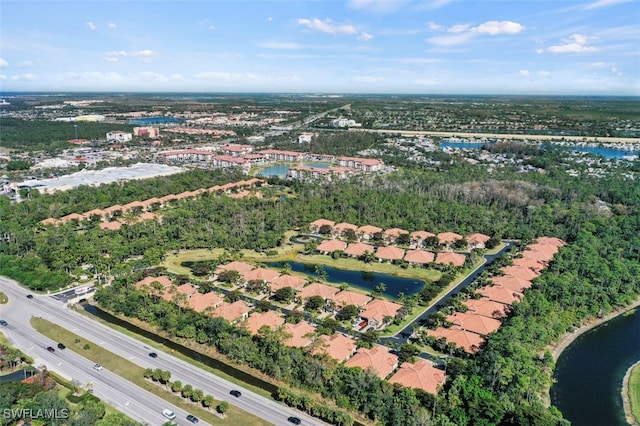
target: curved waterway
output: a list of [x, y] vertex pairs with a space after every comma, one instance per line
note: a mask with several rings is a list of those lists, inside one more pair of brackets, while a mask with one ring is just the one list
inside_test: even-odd
[[627, 425], [622, 404], [621, 389], [624, 374], [630, 366], [640, 359], [640, 309], [636, 309], [633, 313], [621, 315], [581, 335], [563, 352], [558, 360], [554, 376], [556, 382], [551, 391], [552, 402], [573, 425], [582, 426], [606, 426]]

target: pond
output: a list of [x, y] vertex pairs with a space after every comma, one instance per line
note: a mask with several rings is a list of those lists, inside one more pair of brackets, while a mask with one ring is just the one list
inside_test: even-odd
[[[417, 279], [402, 278], [387, 274], [360, 271], [344, 270], [322, 265], [314, 265], [297, 262], [286, 262], [290, 265], [292, 271], [303, 273], [315, 279], [320, 275], [323, 269], [326, 273], [326, 277], [325, 281], [336, 284], [341, 284], [345, 283], [351, 286], [371, 293], [377, 285], [381, 283], [385, 283], [386, 289], [382, 294], [386, 297], [392, 300], [397, 300], [399, 293], [403, 293], [408, 296], [415, 294], [421, 291], [424, 285], [424, 281]], [[285, 262], [263, 262], [269, 267], [280, 268], [284, 267]]]
[[619, 316], [581, 335], [562, 353], [557, 363], [554, 378], [556, 382], [551, 391], [552, 402], [573, 425], [606, 425], [610, 426], [626, 425], [621, 396], [621, 390], [623, 378], [628, 368], [640, 359], [640, 308], [633, 313]]
[[[608, 159], [621, 159], [628, 157], [636, 156], [640, 155], [640, 151], [616, 149], [602, 146], [582, 147], [584, 146], [566, 146], [566, 148], [572, 151], [577, 152], [589, 153], [601, 156]], [[485, 142], [442, 142], [438, 145], [442, 148], [477, 149], [481, 149]]]

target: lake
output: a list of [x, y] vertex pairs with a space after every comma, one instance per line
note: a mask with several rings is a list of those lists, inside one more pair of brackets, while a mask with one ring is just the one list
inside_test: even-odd
[[[397, 300], [399, 292], [401, 292], [408, 296], [410, 296], [420, 291], [424, 285], [424, 281], [415, 279], [402, 278], [387, 274], [345, 270], [342, 270], [327, 266], [319, 265], [327, 274], [326, 281], [330, 283], [339, 284], [345, 283], [353, 287], [371, 292], [380, 283], [385, 283], [386, 289], [382, 294], [386, 297], [392, 300]], [[291, 267], [292, 271], [303, 273], [315, 279], [319, 276], [315, 269], [315, 265], [306, 264], [298, 262], [287, 262]], [[268, 267], [282, 268], [285, 262], [264, 262]]]
[[[602, 156], [608, 159], [620, 159], [631, 156], [640, 156], [640, 151], [624, 150], [617, 149], [600, 146], [590, 147], [566, 146], [567, 149], [576, 152], [580, 152], [589, 153]], [[482, 142], [471, 142], [467, 143], [463, 142], [442, 142], [438, 144], [442, 148], [474, 149], [479, 149], [486, 143]]]
[[640, 308], [633, 313], [617, 317], [581, 335], [563, 352], [558, 360], [554, 376], [556, 382], [551, 391], [552, 402], [572, 424], [578, 426], [605, 425], [609, 426], [626, 425], [621, 396], [622, 380], [628, 368], [640, 359]]
[[[266, 168], [258, 172], [258, 174], [267, 177], [271, 176], [286, 177], [291, 166], [291, 164], [277, 164]], [[327, 163], [303, 163], [301, 164], [308, 167], [325, 168], [329, 168], [331, 164]]]

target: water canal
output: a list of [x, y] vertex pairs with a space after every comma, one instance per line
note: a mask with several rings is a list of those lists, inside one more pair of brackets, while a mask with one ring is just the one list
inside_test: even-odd
[[[422, 290], [425, 282], [418, 279], [401, 278], [392, 275], [379, 273], [337, 269], [332, 267], [321, 265], [313, 265], [297, 262], [286, 262], [290, 265], [292, 271], [303, 273], [314, 279], [321, 275], [323, 270], [326, 275], [325, 281], [336, 284], [341, 284], [345, 283], [351, 286], [371, 293], [377, 285], [381, 283], [385, 283], [386, 289], [382, 294], [386, 297], [392, 300], [396, 300], [401, 292], [408, 296], [410, 296]], [[264, 262], [264, 264], [270, 267], [280, 268], [284, 267], [285, 262]]]
[[581, 335], [563, 352], [558, 360], [554, 376], [556, 382], [551, 391], [552, 402], [574, 426], [607, 426], [626, 425], [621, 396], [621, 388], [624, 375], [629, 367], [640, 359], [640, 308], [633, 312], [619, 316]]
[[[626, 157], [636, 156], [640, 156], [640, 151], [636, 150], [624, 150], [611, 148], [603, 146], [571, 146], [569, 145], [564, 148], [576, 152], [588, 153], [598, 155], [608, 159], [622, 159]], [[482, 142], [441, 142], [439, 144], [440, 148], [448, 148], [471, 149], [469, 150], [480, 149], [486, 144]], [[560, 150], [563, 146], [558, 145], [550, 145], [553, 146], [557, 146]]]

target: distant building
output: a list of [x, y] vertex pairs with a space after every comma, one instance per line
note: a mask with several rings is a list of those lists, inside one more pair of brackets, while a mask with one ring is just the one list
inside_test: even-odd
[[133, 132], [136, 137], [147, 138], [158, 138], [160, 134], [159, 128], [148, 126], [150, 127], [134, 127]]
[[122, 131], [111, 131], [106, 134], [106, 138], [108, 142], [116, 142], [121, 143], [128, 142], [132, 140], [132, 135], [133, 134]]
[[341, 128], [352, 127], [361, 127], [362, 125], [354, 120], [341, 117], [340, 118], [332, 120], [331, 123], [332, 126]]

